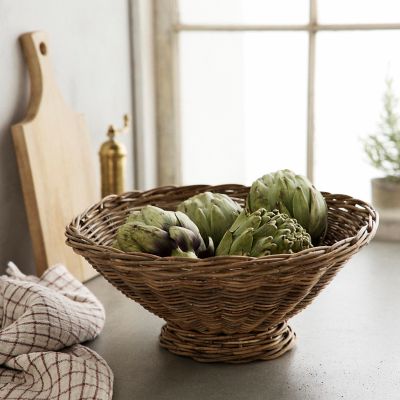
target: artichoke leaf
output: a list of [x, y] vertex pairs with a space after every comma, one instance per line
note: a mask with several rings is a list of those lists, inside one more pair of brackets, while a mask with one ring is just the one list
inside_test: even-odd
[[216, 250], [216, 254], [217, 256], [222, 255], [229, 255], [230, 250], [233, 242], [233, 235], [231, 231], [227, 231], [224, 235], [218, 246]]
[[174, 213], [168, 212], [158, 208], [150, 205], [143, 208], [141, 213], [143, 220], [145, 224], [154, 226], [158, 228], [168, 230], [170, 226], [177, 225], [177, 220]]
[[301, 187], [297, 187], [294, 193], [292, 206], [293, 210], [293, 217], [306, 229], [308, 230], [310, 217], [309, 204], [306, 199], [303, 189]]
[[131, 232], [131, 237], [134, 242], [139, 243], [144, 252], [146, 252], [162, 256], [168, 254], [170, 247], [170, 239], [168, 233], [161, 229], [154, 226], [146, 225], [142, 223], [137, 222], [131, 224], [132, 229]]
[[197, 235], [189, 229], [177, 226], [173, 226], [169, 228], [169, 235], [172, 240], [174, 240], [178, 248], [185, 252], [189, 251], [194, 252], [199, 248], [201, 243], [198, 235]]
[[252, 228], [247, 228], [244, 232], [240, 233], [238, 237], [234, 239], [230, 250], [229, 253], [231, 255], [249, 255], [251, 251], [253, 242], [253, 233], [254, 229]]
[[213, 236], [214, 240], [218, 243], [220, 242], [223, 236], [226, 231], [225, 223], [226, 219], [226, 215], [223, 212], [221, 208], [215, 205], [211, 205], [210, 220], [210, 226], [212, 233], [213, 231]]

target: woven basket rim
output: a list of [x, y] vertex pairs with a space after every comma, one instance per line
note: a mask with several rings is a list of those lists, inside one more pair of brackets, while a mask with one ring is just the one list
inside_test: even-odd
[[[344, 194], [333, 194], [329, 192], [321, 192], [324, 197], [340, 198], [353, 201], [363, 205], [370, 213], [372, 217], [372, 225], [366, 224], [361, 227], [356, 235], [347, 237], [331, 245], [322, 245], [303, 250], [297, 253], [285, 254], [276, 254], [259, 257], [242, 256], [232, 255], [215, 256], [197, 259], [193, 258], [170, 256], [164, 257], [142, 252], [127, 252], [105, 245], [95, 243], [92, 239], [80, 234], [77, 222], [92, 211], [104, 206], [107, 202], [119, 199], [121, 203], [130, 199], [132, 195], [139, 195], [143, 197], [153, 193], [158, 190], [191, 189], [191, 188], [202, 189], [209, 189], [218, 192], [218, 188], [235, 188], [249, 189], [249, 186], [237, 184], [211, 185], [205, 185], [165, 186], [159, 187], [145, 191], [135, 190], [126, 192], [119, 195], [112, 194], [105, 197], [88, 208], [71, 221], [71, 222], [66, 228], [65, 234], [67, 237], [66, 244], [74, 248], [73, 242], [79, 241], [80, 244], [84, 246], [86, 250], [92, 250], [106, 254], [109, 258], [128, 259], [135, 255], [141, 263], [149, 262], [158, 264], [175, 262], [179, 264], [183, 263], [192, 265], [192, 264], [208, 262], [219, 262], [228, 260], [242, 262], [248, 261], [254, 264], [263, 263], [266, 261], [284, 261], [306, 257], [312, 252], [316, 257], [318, 252], [322, 255], [336, 250], [339, 252], [343, 245], [356, 245], [364, 235], [373, 237], [377, 229], [379, 220], [379, 216], [375, 209], [368, 203]], [[371, 226], [371, 230], [367, 230]]]

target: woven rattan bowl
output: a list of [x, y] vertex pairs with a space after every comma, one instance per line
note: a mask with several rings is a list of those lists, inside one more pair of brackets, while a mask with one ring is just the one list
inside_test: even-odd
[[116, 231], [131, 210], [150, 204], [172, 210], [183, 200], [195, 194], [206, 191], [225, 193], [243, 205], [249, 188], [239, 185], [206, 186], [164, 187], [144, 192], [131, 192], [120, 196], [112, 195], [105, 198], [74, 219], [66, 229], [67, 243], [120, 291], [166, 321], [160, 336], [161, 345], [174, 353], [191, 357], [198, 361], [247, 362], [259, 359], [266, 360], [278, 357], [293, 347], [296, 335], [285, 322], [290, 318], [305, 308], [332, 279], [344, 263], [371, 240], [377, 228], [377, 214], [372, 207], [362, 201], [343, 195], [324, 194], [329, 210], [329, 226], [327, 234], [321, 246], [290, 255], [274, 255], [258, 258], [235, 256], [222, 256], [205, 259], [192, 259], [172, 257], [160, 257], [143, 253], [125, 253], [111, 247]]

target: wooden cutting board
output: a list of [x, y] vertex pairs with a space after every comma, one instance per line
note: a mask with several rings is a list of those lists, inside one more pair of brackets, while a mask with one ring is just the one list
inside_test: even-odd
[[42, 32], [22, 34], [20, 41], [28, 67], [31, 83], [30, 101], [25, 119], [12, 127], [13, 136], [33, 247], [37, 273], [41, 274], [46, 268], [57, 263], [63, 263], [79, 280], [84, 281], [94, 276], [97, 272], [81, 257], [76, 255], [65, 243], [65, 227], [72, 218], [99, 200], [99, 192], [92, 160], [92, 149], [90, 145], [88, 129], [82, 115], [76, 113], [66, 105], [55, 81], [49, 57], [51, 53], [46, 34]]

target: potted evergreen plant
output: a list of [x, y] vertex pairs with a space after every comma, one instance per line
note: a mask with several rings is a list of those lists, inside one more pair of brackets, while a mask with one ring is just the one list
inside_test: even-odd
[[393, 80], [389, 78], [386, 81], [386, 90], [383, 98], [384, 102], [384, 108], [379, 125], [379, 129], [378, 133], [369, 135], [364, 142], [364, 148], [367, 156], [371, 164], [378, 170], [384, 173], [384, 177], [375, 178], [371, 180], [372, 190], [372, 202], [378, 209], [385, 210], [400, 210], [400, 116], [397, 111], [398, 99], [395, 95], [393, 89]]

